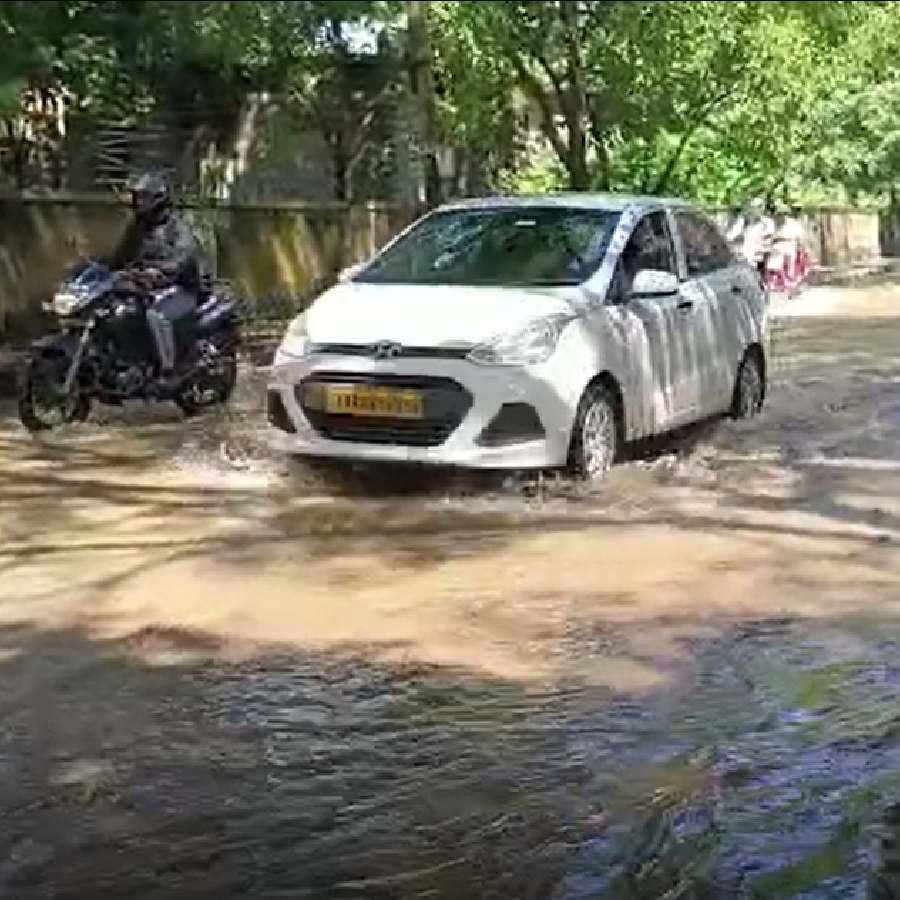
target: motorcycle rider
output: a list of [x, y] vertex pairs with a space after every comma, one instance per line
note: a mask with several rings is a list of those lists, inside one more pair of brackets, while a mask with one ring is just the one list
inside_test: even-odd
[[788, 295], [795, 293], [803, 284], [806, 279], [808, 267], [808, 257], [806, 249], [806, 236], [799, 208], [783, 202], [777, 212], [776, 226], [771, 254], [768, 261], [770, 288]]
[[130, 185], [130, 198], [133, 217], [109, 263], [115, 270], [128, 270], [128, 276], [142, 289], [153, 294], [154, 298], [146, 313], [149, 328], [154, 338], [159, 364], [161, 386], [168, 387], [173, 383], [176, 360], [175, 322], [191, 313], [196, 307], [201, 281], [199, 250], [193, 234], [184, 221], [175, 213], [172, 193], [167, 179], [160, 173], [148, 171], [141, 174]]

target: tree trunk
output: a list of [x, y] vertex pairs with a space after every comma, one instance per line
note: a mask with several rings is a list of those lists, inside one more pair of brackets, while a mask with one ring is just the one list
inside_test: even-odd
[[341, 201], [352, 201], [352, 187], [351, 180], [352, 176], [342, 135], [337, 131], [327, 136], [327, 143], [330, 151], [332, 166], [334, 199]]
[[559, 7], [559, 15], [565, 29], [566, 52], [565, 56], [566, 86], [559, 94], [568, 133], [568, 156], [567, 165], [571, 189], [579, 191], [589, 190], [591, 182], [587, 159], [587, 101], [581, 52], [577, 4], [571, 0], [561, 0]]
[[586, 158], [586, 144], [582, 141], [570, 148], [566, 166], [568, 174], [570, 189], [574, 191], [588, 191], [592, 186]]
[[594, 144], [597, 157], [597, 161], [596, 170], [591, 187], [596, 190], [603, 191], [610, 191], [611, 184], [609, 158], [606, 146], [602, 143], [598, 141]]
[[407, 0], [406, 7], [408, 21], [407, 48], [410, 84], [414, 102], [417, 144], [420, 152], [421, 162], [420, 183], [418, 193], [418, 200], [432, 206], [440, 202], [440, 184], [436, 156], [436, 145], [437, 137], [435, 91], [432, 67], [432, 57], [427, 18], [427, 4], [421, 0]]

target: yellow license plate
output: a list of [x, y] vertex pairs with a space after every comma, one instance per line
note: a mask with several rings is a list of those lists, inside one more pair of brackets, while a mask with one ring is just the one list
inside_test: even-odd
[[422, 396], [418, 391], [364, 386], [325, 386], [325, 411], [332, 414], [373, 417], [408, 419], [424, 419], [424, 405]]

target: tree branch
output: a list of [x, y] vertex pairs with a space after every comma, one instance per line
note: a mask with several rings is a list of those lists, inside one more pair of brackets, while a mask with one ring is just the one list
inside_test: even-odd
[[650, 191], [653, 194], [660, 194], [667, 186], [687, 145], [700, 125], [700, 121], [695, 121], [683, 132], [674, 152], [670, 157], [667, 163], [659, 177]]
[[544, 133], [561, 162], [568, 168], [569, 164], [568, 150], [555, 124], [555, 112], [546, 91], [518, 54], [513, 53], [510, 60], [523, 87], [539, 107], [541, 113]]
[[530, 49], [531, 53], [547, 75], [559, 100], [561, 107], [565, 101], [566, 91], [558, 74], [550, 64], [548, 59], [542, 52], [535, 49]]
[[358, 162], [369, 143], [369, 131], [376, 114], [374, 110], [371, 110], [363, 117], [358, 126], [356, 133], [356, 138], [351, 144], [347, 156], [347, 168], [352, 169]]
[[682, 134], [678, 144], [652, 189], [652, 193], [659, 194], [666, 188], [672, 176], [685, 149], [696, 132], [706, 121], [713, 109], [730, 95], [736, 82], [734, 82], [725, 88], [717, 95], [709, 99], [691, 119]]
[[573, 113], [580, 116], [584, 111], [586, 96], [583, 73], [583, 65], [581, 57], [580, 38], [577, 18], [578, 12], [576, 3], [572, 0], [561, 0], [559, 11], [564, 27], [567, 66], [570, 85], [569, 92], [572, 98]]
[[377, 115], [379, 107], [395, 86], [389, 82], [382, 87], [377, 93], [366, 102], [362, 118], [355, 128], [356, 138], [351, 144], [351, 148], [348, 157], [350, 166], [355, 164], [368, 142], [369, 131]]

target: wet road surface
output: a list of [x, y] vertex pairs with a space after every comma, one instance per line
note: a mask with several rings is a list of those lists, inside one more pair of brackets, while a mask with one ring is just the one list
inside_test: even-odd
[[710, 423], [639, 453], [591, 491], [550, 477], [509, 483], [500, 478], [381, 472], [339, 477], [270, 456], [265, 446], [257, 379], [248, 374], [232, 410], [184, 424], [170, 410], [102, 411], [92, 424], [32, 440], [2, 408], [0, 488], [0, 897], [585, 898], [900, 897], [900, 553], [900, 288], [877, 289], [811, 292], [775, 325], [771, 405], [758, 423]]

